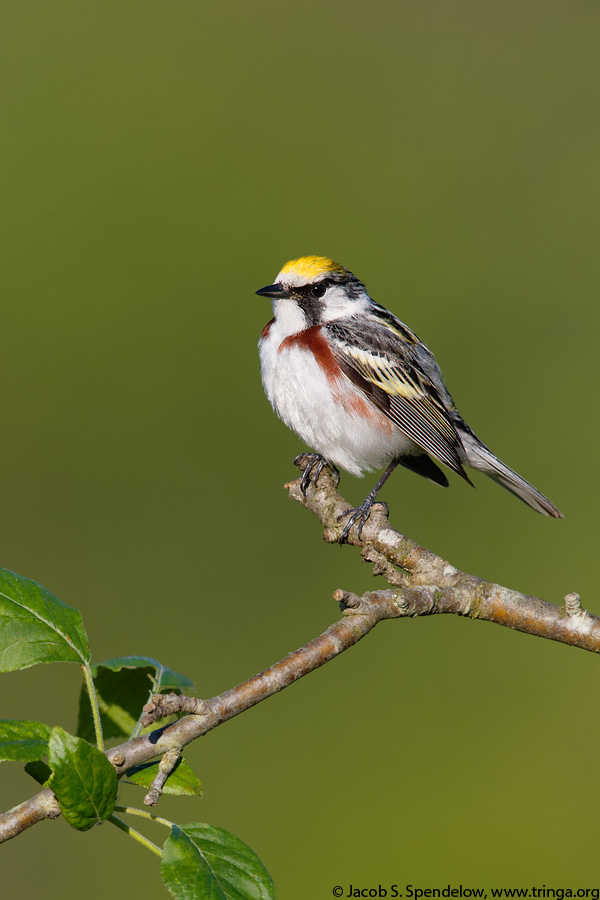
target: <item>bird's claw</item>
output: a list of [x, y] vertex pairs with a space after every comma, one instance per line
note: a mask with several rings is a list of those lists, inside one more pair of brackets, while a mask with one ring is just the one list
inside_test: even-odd
[[303, 471], [300, 482], [300, 488], [304, 496], [306, 496], [307, 490], [312, 481], [315, 486], [322, 471], [325, 466], [330, 466], [339, 483], [339, 473], [336, 467], [329, 463], [325, 458], [318, 454], [301, 454], [295, 458], [295, 464], [304, 457], [308, 459]]
[[346, 524], [338, 539], [340, 545], [348, 542], [348, 538], [351, 528], [359, 521], [357, 529], [357, 535], [360, 541], [362, 533], [362, 530], [370, 514], [374, 502], [365, 500], [360, 506], [348, 510], [338, 516], [337, 521], [341, 520], [348, 517]]
[[[338, 522], [348, 516], [348, 520], [338, 540], [340, 545], [348, 542], [348, 537], [351, 529], [358, 520], [357, 534], [358, 538], [361, 541], [363, 528], [369, 517], [376, 500], [369, 497], [359, 506], [348, 510], [336, 517]], [[385, 508], [386, 515], [389, 516], [389, 508], [386, 502], [377, 501], [379, 505]]]

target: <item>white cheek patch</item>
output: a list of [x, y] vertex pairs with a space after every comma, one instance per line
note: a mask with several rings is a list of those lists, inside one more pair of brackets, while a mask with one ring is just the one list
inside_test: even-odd
[[277, 299], [273, 301], [273, 308], [276, 319], [274, 326], [280, 340], [304, 330], [308, 324], [304, 311], [298, 305], [294, 299]]
[[322, 301], [321, 317], [321, 321], [325, 323], [337, 320], [339, 318], [360, 315], [367, 310], [369, 303], [369, 297], [365, 294], [358, 297], [349, 297], [344, 289], [341, 285], [332, 285], [327, 291]]

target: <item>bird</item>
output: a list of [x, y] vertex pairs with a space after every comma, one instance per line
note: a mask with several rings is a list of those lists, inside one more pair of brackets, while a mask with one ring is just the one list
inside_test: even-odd
[[370, 297], [364, 284], [348, 269], [324, 256], [306, 256], [286, 262], [273, 283], [255, 292], [272, 300], [274, 317], [264, 326], [259, 341], [261, 373], [265, 394], [278, 415], [311, 449], [299, 484], [305, 496], [311, 482], [315, 485], [325, 464], [357, 476], [382, 468], [386, 470], [361, 504], [344, 512], [338, 519], [347, 519], [338, 542], [345, 543], [355, 523], [359, 540], [378, 493], [398, 464], [443, 487], [449, 484], [439, 462], [471, 484], [465, 466], [483, 472], [541, 514], [560, 519], [564, 515], [548, 498], [494, 455], [460, 416], [433, 354], [408, 326]]

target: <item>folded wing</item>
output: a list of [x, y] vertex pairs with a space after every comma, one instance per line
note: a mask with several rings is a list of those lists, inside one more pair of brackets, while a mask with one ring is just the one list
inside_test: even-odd
[[333, 352], [343, 371], [356, 387], [404, 433], [421, 448], [469, 481], [461, 461], [464, 451], [459, 437], [441, 397], [432, 385], [431, 378], [421, 367], [417, 350], [419, 345], [413, 334], [407, 329], [407, 336], [401, 330], [406, 328], [394, 318], [392, 323], [373, 324], [371, 319], [367, 343], [359, 322], [355, 326], [332, 323], [326, 327]]

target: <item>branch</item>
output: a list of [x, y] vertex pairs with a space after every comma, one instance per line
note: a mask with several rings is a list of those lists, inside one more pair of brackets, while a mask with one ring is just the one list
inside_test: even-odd
[[[361, 541], [357, 536], [355, 527], [350, 531], [349, 542], [360, 547], [363, 558], [374, 565], [374, 574], [383, 575], [390, 584], [400, 589], [393, 593], [405, 616], [413, 616], [446, 613], [487, 620], [523, 632], [561, 642], [593, 652], [600, 653], [600, 619], [581, 608], [579, 595], [572, 593], [567, 595], [564, 606], [559, 606], [462, 572], [443, 559], [391, 528], [388, 521], [386, 504], [374, 504], [370, 517], [363, 527]], [[290, 496], [317, 516], [324, 528], [324, 540], [331, 543], [337, 542], [345, 524], [338, 519], [351, 506], [337, 492], [337, 476], [328, 468], [323, 468], [316, 486], [311, 485], [304, 496], [298, 479], [286, 485]], [[300, 470], [304, 468], [308, 458], [300, 455], [295, 461]]]
[[[168, 753], [167, 764], [188, 743], [292, 684], [355, 644], [382, 620], [440, 613], [451, 613], [495, 622], [517, 630], [569, 644], [594, 652], [600, 652], [600, 620], [581, 609], [578, 594], [569, 594], [561, 607], [461, 572], [439, 557], [389, 527], [385, 506], [376, 503], [358, 541], [354, 527], [350, 534], [351, 543], [362, 547], [362, 556], [374, 565], [374, 574], [383, 574], [392, 587], [386, 590], [370, 592], [360, 598], [350, 592], [339, 590], [333, 595], [342, 608], [342, 618], [313, 640], [266, 670], [234, 688], [209, 700], [202, 700], [173, 694], [156, 696], [144, 709], [143, 727], [174, 713], [186, 713], [178, 721], [108, 750], [106, 754], [121, 777], [132, 767]], [[310, 486], [305, 497], [298, 480], [286, 485], [292, 498], [313, 512], [325, 527], [324, 538], [331, 543], [337, 541], [342, 529], [338, 518], [350, 505], [338, 494], [336, 477], [325, 467], [316, 486]], [[10, 839], [40, 821], [61, 815], [58, 803], [50, 790], [46, 789], [0, 817], [0, 842]], [[300, 456], [296, 463], [303, 469], [304, 459]]]
[[[355, 644], [383, 619], [397, 617], [399, 612], [394, 598], [383, 593], [361, 601], [349, 594], [344, 606], [342, 619], [331, 626], [321, 635], [266, 670], [234, 688], [209, 700], [201, 700], [174, 694], [158, 695], [145, 708], [146, 714], [142, 721], [144, 727], [159, 719], [177, 712], [188, 713], [184, 717], [173, 723], [108, 750], [106, 754], [120, 777], [130, 768], [181, 748], [221, 724], [285, 688]], [[11, 839], [39, 821], [60, 816], [60, 809], [52, 791], [45, 789], [15, 808], [0, 816], [0, 842]], [[336, 592], [336, 599], [341, 600], [343, 592]]]

